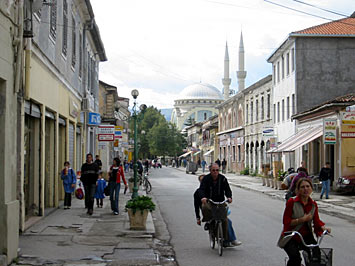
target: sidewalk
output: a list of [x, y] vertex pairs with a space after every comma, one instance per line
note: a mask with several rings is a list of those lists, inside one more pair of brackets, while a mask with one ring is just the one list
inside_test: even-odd
[[94, 212], [92, 216], [87, 215], [84, 206], [84, 201], [73, 199], [71, 209], [65, 211], [62, 207], [42, 219], [23, 233], [20, 237], [20, 248], [18, 264], [23, 265], [64, 265], [68, 266], [83, 265], [156, 265], [170, 265], [159, 261], [162, 259], [157, 248], [159, 244], [159, 240], [155, 239], [155, 228], [153, 222], [152, 215], [148, 214], [147, 225], [147, 229], [143, 231], [135, 231], [129, 230], [129, 224], [128, 215], [124, 210], [124, 206], [131, 196], [130, 192], [124, 195], [121, 190], [119, 202], [119, 206], [120, 214], [116, 216], [112, 214], [108, 197], [104, 198], [104, 208], [94, 208]]
[[[330, 192], [330, 199], [324, 199], [320, 200], [320, 191], [318, 192], [313, 192], [312, 198], [317, 201], [319, 211], [324, 213], [348, 220], [353, 222], [355, 218], [355, 195], [342, 195], [335, 192]], [[273, 188], [262, 185], [262, 181], [260, 177], [256, 177], [233, 174], [234, 173], [228, 173], [224, 175], [228, 178], [229, 183], [234, 186], [253, 191], [259, 192], [278, 199], [284, 201], [284, 190], [277, 190]], [[191, 176], [197, 176], [203, 174], [201, 169], [199, 168], [195, 175]], [[173, 168], [185, 172], [185, 170], [182, 166], [178, 168]], [[206, 170], [204, 174], [209, 174]]]

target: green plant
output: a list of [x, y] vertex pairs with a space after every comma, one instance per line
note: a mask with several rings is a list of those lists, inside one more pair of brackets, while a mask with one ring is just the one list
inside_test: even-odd
[[139, 196], [137, 197], [132, 199], [127, 202], [125, 207], [131, 209], [132, 209], [133, 213], [136, 213], [137, 210], [139, 210], [143, 213], [144, 210], [148, 210], [151, 211], [155, 210], [155, 205], [150, 197], [144, 196]]
[[257, 176], [258, 172], [257, 168], [252, 174], [251, 172], [251, 176], [255, 176], [253, 177]]
[[249, 175], [249, 167], [246, 167], [244, 170], [240, 171], [240, 174], [243, 175]]
[[287, 172], [288, 171], [284, 171], [280, 170], [278, 172], [278, 179], [277, 177], [278, 181], [283, 181], [285, 176], [286, 176]]

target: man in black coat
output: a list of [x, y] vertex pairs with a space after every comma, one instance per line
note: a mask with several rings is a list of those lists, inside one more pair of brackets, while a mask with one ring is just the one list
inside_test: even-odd
[[83, 182], [85, 193], [85, 205], [88, 210], [87, 213], [92, 216], [93, 212], [94, 200], [94, 196], [96, 188], [96, 184], [98, 177], [99, 172], [99, 168], [97, 164], [93, 162], [93, 158], [92, 154], [88, 153], [86, 157], [87, 158], [86, 163], [83, 164], [81, 168], [81, 181]]
[[330, 162], [326, 162], [325, 166], [322, 168], [321, 169], [319, 176], [319, 180], [322, 181], [322, 188], [320, 196], [320, 199], [322, 199], [324, 193], [326, 193], [326, 199], [329, 199], [330, 181], [331, 183], [333, 172], [330, 166]]

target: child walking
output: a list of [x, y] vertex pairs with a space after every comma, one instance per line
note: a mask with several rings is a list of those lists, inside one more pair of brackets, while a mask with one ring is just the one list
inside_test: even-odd
[[101, 207], [102, 209], [103, 205], [103, 199], [105, 198], [104, 191], [104, 190], [106, 186], [106, 180], [102, 177], [102, 173], [100, 171], [99, 176], [99, 177], [96, 184], [96, 189], [95, 193], [94, 198], [96, 198], [97, 207], [99, 208]]

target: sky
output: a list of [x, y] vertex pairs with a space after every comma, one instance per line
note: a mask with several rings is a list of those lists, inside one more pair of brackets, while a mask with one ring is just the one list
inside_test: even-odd
[[229, 48], [231, 89], [237, 91], [236, 73], [238, 64], [238, 52], [241, 30], [243, 34], [245, 52], [246, 88], [271, 73], [271, 64], [267, 63], [267, 59], [287, 37], [289, 33], [349, 16], [355, 11], [355, 0], [215, 0], [91, 0], [92, 5], [106, 53], [108, 61], [100, 63], [99, 79], [118, 88], [118, 96], [129, 98], [132, 105], [131, 91], [137, 88], [139, 92], [137, 103], [160, 108], [172, 108], [176, 98], [186, 86], [199, 82], [208, 83], [222, 90], [222, 84], [225, 46], [226, 40]]

